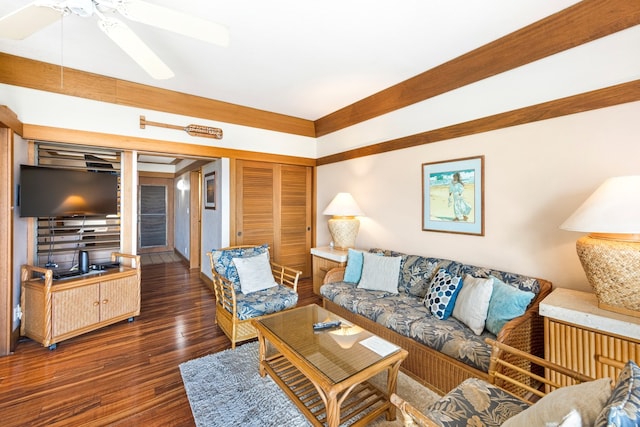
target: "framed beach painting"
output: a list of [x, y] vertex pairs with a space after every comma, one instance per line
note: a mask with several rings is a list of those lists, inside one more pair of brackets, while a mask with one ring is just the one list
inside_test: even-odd
[[204, 175], [204, 184], [203, 188], [204, 192], [204, 205], [205, 209], [216, 209], [215, 173], [215, 171]]
[[422, 164], [423, 216], [422, 230], [477, 235], [484, 236], [484, 156], [479, 156]]

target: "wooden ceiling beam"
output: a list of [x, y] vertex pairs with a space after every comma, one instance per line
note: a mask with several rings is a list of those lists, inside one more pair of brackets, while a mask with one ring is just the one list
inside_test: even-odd
[[631, 27], [640, 24], [640, 2], [625, 0], [583, 0], [575, 5], [512, 33], [461, 56], [352, 104], [315, 121], [316, 136], [319, 137], [433, 97], [532, 62]]

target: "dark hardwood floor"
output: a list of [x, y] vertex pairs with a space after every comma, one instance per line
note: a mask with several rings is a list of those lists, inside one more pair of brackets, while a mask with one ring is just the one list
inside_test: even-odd
[[[140, 316], [130, 323], [126, 321], [59, 343], [55, 350], [50, 350], [27, 338], [21, 339], [14, 354], [0, 358], [0, 424], [4, 426], [102, 426], [193, 426], [194, 422], [178, 368], [179, 364], [188, 360], [230, 348], [229, 341], [214, 323], [214, 304], [213, 293], [199, 277], [198, 271], [190, 271], [183, 263], [177, 263], [142, 266], [142, 306]], [[310, 280], [302, 280], [299, 285], [300, 305], [319, 303], [318, 297], [313, 294]]]

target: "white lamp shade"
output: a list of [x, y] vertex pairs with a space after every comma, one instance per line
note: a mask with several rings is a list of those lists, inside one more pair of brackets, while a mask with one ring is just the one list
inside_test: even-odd
[[323, 212], [324, 215], [343, 216], [361, 216], [365, 214], [363, 212], [360, 208], [351, 194], [346, 192], [342, 192], [337, 194], [327, 207]]
[[607, 179], [560, 227], [561, 229], [594, 233], [621, 234], [640, 234], [640, 176], [621, 176]]

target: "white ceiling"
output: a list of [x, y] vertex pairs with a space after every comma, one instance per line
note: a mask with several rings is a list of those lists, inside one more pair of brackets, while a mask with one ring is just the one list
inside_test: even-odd
[[[393, 0], [225, 0], [146, 0], [153, 3], [196, 15], [225, 25], [229, 28], [231, 40], [229, 47], [223, 48], [123, 19], [176, 73], [170, 80], [153, 80], [103, 34], [96, 26], [96, 18], [69, 16], [22, 41], [0, 39], [0, 51], [80, 70], [306, 119], [314, 120], [474, 49], [574, 4], [578, 0]], [[0, 17], [28, 4], [31, 0], [0, 0]]]

